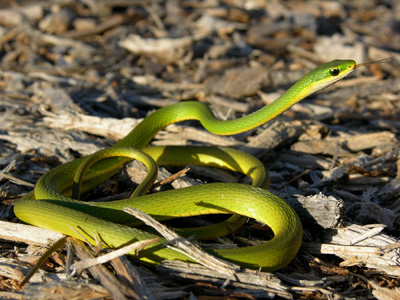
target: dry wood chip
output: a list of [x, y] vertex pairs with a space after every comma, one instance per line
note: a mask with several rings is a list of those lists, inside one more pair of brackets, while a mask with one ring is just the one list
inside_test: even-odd
[[[362, 226], [351, 224], [343, 228], [333, 229], [327, 231], [324, 239], [328, 245], [326, 247], [323, 253], [330, 254], [334, 254], [346, 260], [350, 260], [354, 264], [361, 264], [388, 274], [398, 276], [400, 275], [400, 247], [391, 248], [390, 245], [400, 245], [398, 239], [389, 236], [381, 232], [377, 233], [373, 232], [375, 235], [364, 238], [354, 245], [354, 241], [366, 236], [370, 233], [372, 226]], [[382, 227], [382, 225], [378, 223], [377, 227]], [[331, 247], [330, 253], [327, 249]]]
[[109, 20], [106, 20], [100, 24], [96, 25], [95, 20], [86, 18], [76, 19], [73, 20], [73, 24], [76, 30], [71, 30], [63, 33], [62, 36], [69, 38], [78, 38], [86, 36], [95, 34], [99, 34], [105, 31], [122, 24], [125, 19], [124, 16], [117, 15]]
[[[138, 270], [125, 256], [121, 256], [112, 260], [112, 265], [116, 272], [118, 277], [130, 284], [139, 295], [140, 299], [147, 300], [152, 300], [156, 299], [146, 284], [144, 279], [141, 276]], [[181, 292], [179, 296], [183, 296], [185, 294]]]
[[[382, 198], [395, 198], [399, 196], [400, 194], [400, 177], [398, 176], [392, 180], [388, 183], [379, 191], [377, 195]], [[396, 201], [399, 203], [400, 199]], [[393, 207], [395, 207], [395, 203], [394, 202]]]
[[372, 133], [358, 134], [354, 136], [350, 136], [343, 141], [345, 147], [349, 149], [354, 152], [362, 151], [370, 149], [377, 147], [382, 147], [386, 144], [395, 144], [397, 141], [396, 135], [394, 133], [388, 132], [383, 131], [383, 132]]
[[[292, 297], [286, 286], [273, 274], [257, 271], [245, 269], [246, 270], [237, 271], [234, 277], [229, 281], [228, 286], [236, 287], [250, 294], [254, 294], [261, 297], [266, 297], [270, 298], [276, 296], [286, 299], [292, 299]], [[226, 278], [223, 274], [221, 274], [201, 265], [175, 261], [164, 261], [161, 265], [157, 266], [157, 269], [173, 278], [199, 281], [212, 282], [221, 285], [225, 284]]]
[[79, 82], [78, 81], [71, 77], [66, 78], [64, 77], [52, 75], [42, 71], [33, 71], [28, 74], [30, 78], [39, 79], [40, 79], [53, 83], [65, 84], [70, 85], [75, 85]]
[[286, 22], [278, 22], [274, 23], [266, 22], [256, 22], [250, 26], [247, 32], [246, 38], [246, 42], [250, 45], [258, 48], [270, 50], [274, 50], [285, 49], [290, 44], [297, 44], [299, 41], [294, 38], [280, 38], [278, 39], [271, 37], [271, 34], [280, 30], [285, 31], [285, 30], [290, 31], [290, 27], [291, 25]]
[[24, 276], [23, 272], [17, 267], [12, 263], [16, 264], [10, 259], [2, 258], [0, 264], [0, 276], [7, 278], [9, 278], [20, 282], [21, 281], [23, 280]]
[[331, 162], [327, 160], [316, 156], [298, 152], [292, 151], [288, 151], [290, 152], [280, 154], [280, 159], [286, 163], [290, 163], [308, 169], [321, 169], [326, 170], [330, 169], [332, 162]]
[[264, 66], [244, 66], [241, 67], [230, 69], [224, 72], [222, 76], [208, 78], [205, 82], [205, 89], [210, 92], [237, 99], [257, 94], [259, 90], [270, 85], [269, 72]]
[[[394, 145], [397, 140], [395, 134], [390, 132], [379, 132], [377, 133], [371, 133], [348, 135], [344, 135], [341, 137], [329, 137], [323, 140], [305, 141], [299, 141], [291, 146], [291, 150], [313, 154], [336, 155], [343, 156], [348, 155], [348, 151], [356, 152], [371, 149], [377, 147], [383, 147], [386, 145]], [[336, 145], [340, 145], [339, 149]]]
[[314, 50], [319, 57], [323, 58], [323, 60], [328, 61], [335, 59], [338, 57], [350, 57], [358, 62], [359, 61], [366, 61], [364, 48], [363, 43], [353, 42], [349, 45], [347, 37], [337, 35], [327, 38], [328, 37], [323, 37], [319, 39], [314, 48]]
[[17, 26], [25, 23], [25, 17], [33, 21], [36, 21], [42, 18], [44, 13], [44, 8], [42, 4], [32, 4], [34, 5], [23, 6], [16, 9], [13, 8], [9, 9], [0, 9], [0, 18], [1, 22], [0, 23], [9, 26]]
[[373, 287], [372, 294], [374, 296], [379, 300], [396, 300], [400, 299], [400, 288], [396, 287], [398, 288], [390, 289], [385, 287], [381, 287], [379, 284], [371, 280], [365, 280]]
[[325, 229], [334, 228], [341, 225], [344, 221], [344, 202], [340, 199], [330, 196], [326, 196], [321, 193], [309, 196], [298, 195], [295, 197], [289, 197], [282, 193], [273, 192], [279, 196], [279, 195], [294, 208], [301, 218], [304, 223], [318, 224], [320, 226]]
[[339, 148], [337, 147], [339, 142], [338, 140], [334, 141], [335, 140], [319, 140], [315, 141], [300, 141], [296, 143], [291, 146], [291, 150], [295, 151], [308, 153], [311, 154], [317, 154], [330, 155], [332, 156], [336, 154], [341, 155], [339, 156], [344, 156], [348, 154], [348, 151], [340, 147]]
[[188, 48], [192, 45], [193, 41], [193, 37], [186, 37], [174, 39], [169, 38], [151, 39], [146, 39], [138, 35], [132, 34], [125, 39], [120, 41], [119, 45], [137, 55], [144, 55], [152, 57], [156, 57], [162, 62], [168, 64], [172, 63], [176, 63], [185, 55]]
[[365, 202], [356, 202], [348, 206], [347, 210], [347, 214], [353, 221], [361, 224], [378, 223], [386, 226], [392, 230], [396, 228], [396, 215], [394, 211], [390, 209], [383, 207], [380, 205], [371, 201], [368, 196], [366, 191], [364, 193]]
[[[140, 299], [139, 295], [133, 290], [131, 286], [125, 284], [118, 280], [115, 276], [109, 269], [102, 265], [96, 265], [90, 268], [89, 267], [89, 272], [101, 283], [103, 287], [107, 289], [114, 298], [114, 299], [123, 300], [131, 298], [136, 299]], [[86, 247], [83, 242], [76, 239], [72, 239], [74, 247], [79, 258], [83, 260], [88, 259], [93, 259], [94, 257], [90, 251]]]
[[[39, 285], [32, 284], [25, 287], [21, 290], [16, 293], [21, 297], [21, 299], [43, 300], [66, 299], [74, 299], [78, 300], [82, 299], [104, 299], [110, 297], [110, 293], [102, 286], [86, 282], [83, 280], [78, 281], [72, 280], [63, 280], [61, 281], [56, 281], [44, 282]], [[116, 298], [114, 299], [124, 299], [122, 298]]]
[[81, 108], [77, 105], [74, 102], [64, 89], [54, 88], [45, 88], [41, 89], [35, 89], [35, 97], [34, 101], [38, 103], [45, 104], [49, 105], [54, 113], [61, 113], [65, 111], [71, 111], [81, 113], [83, 112]]
[[95, 49], [91, 46], [87, 44], [77, 40], [66, 38], [61, 38], [55, 35], [47, 34], [38, 31], [31, 28], [29, 32], [33, 39], [41, 41], [43, 43], [48, 43], [56, 46], [60, 46], [71, 47], [74, 51], [74, 55], [82, 58], [85, 57], [90, 57], [90, 53], [94, 53]]
[[[8, 258], [0, 257], [0, 276], [10, 279], [14, 280], [18, 283], [22, 281], [25, 276], [29, 273], [31, 267], [23, 265], [19, 260]], [[48, 281], [56, 281], [65, 280], [65, 274], [58, 274], [51, 272], [46, 272], [42, 270], [38, 270], [38, 272], [34, 274], [30, 281], [32, 283], [36, 283], [40, 282], [42, 283]]]
[[58, 34], [66, 31], [70, 28], [72, 21], [75, 16], [75, 15], [71, 9], [67, 8], [62, 8], [58, 11], [50, 14], [44, 17], [38, 24], [39, 29], [45, 32], [53, 34]]
[[371, 185], [369, 186], [376, 185], [382, 185], [386, 183], [390, 182], [391, 178], [387, 176], [380, 176], [374, 177], [373, 174], [368, 174], [368, 172], [365, 172], [365, 177], [364, 174], [349, 174], [347, 180], [346, 184], [353, 185], [357, 186], [356, 185], [360, 184], [365, 185]]
[[60, 128], [68, 131], [72, 130], [83, 131], [92, 134], [105, 137], [111, 140], [119, 140], [126, 136], [141, 120], [129, 118], [126, 118], [121, 120], [113, 118], [101, 118], [94, 116], [90, 116], [75, 112], [63, 112], [63, 114], [56, 114], [42, 110], [42, 112], [45, 116], [43, 120], [45, 124], [53, 128]]
[[29, 244], [44, 246], [51, 244], [63, 237], [61, 233], [45, 229], [39, 228], [34, 226], [15, 223], [0, 221], [0, 238], [11, 241], [19, 242], [23, 242]]
[[236, 29], [244, 29], [248, 26], [245, 24], [224, 20], [220, 18], [217, 18], [211, 15], [206, 13], [201, 16], [195, 23], [196, 26], [200, 31], [202, 35], [208, 35], [215, 32], [222, 36], [231, 33]]
[[7, 135], [0, 134], [0, 138], [17, 146], [17, 150], [23, 153], [29, 152], [33, 149], [39, 153], [50, 157], [55, 156], [59, 157], [62, 161], [66, 161], [70, 156], [69, 150], [71, 149], [85, 155], [91, 154], [101, 149], [94, 143], [83, 142], [85, 139], [78, 133], [74, 133], [68, 134], [60, 130], [50, 130], [36, 127], [30, 129], [26, 128], [25, 130], [9, 130]]
[[266, 127], [261, 133], [254, 137], [249, 138], [250, 141], [245, 145], [238, 149], [251, 154], [257, 157], [261, 157], [273, 149], [283, 144], [289, 140], [298, 136], [303, 133], [305, 127], [303, 123], [299, 121], [287, 122], [283, 122], [278, 119], [266, 125]]
[[30, 187], [34, 187], [34, 184], [31, 183], [18, 178], [12, 175], [5, 173], [1, 171], [0, 172], [0, 180], [2, 180], [4, 178], [8, 179], [11, 182], [15, 183], [19, 185], [24, 185]]
[[344, 9], [343, 5], [339, 2], [323, 2], [325, 1], [319, 2], [313, 2], [291, 3], [287, 3], [284, 9], [298, 17], [303, 16], [308, 19], [313, 19], [313, 17], [338, 17], [343, 15]]

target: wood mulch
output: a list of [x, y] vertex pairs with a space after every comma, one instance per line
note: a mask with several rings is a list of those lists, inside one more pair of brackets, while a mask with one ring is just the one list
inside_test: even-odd
[[[60, 0], [56, 1], [4, 1], [0, 3], [0, 220], [0, 298], [5, 299], [369, 299], [400, 299], [400, 54], [400, 3], [396, 1], [329, 1], [207, 0], [203, 1], [89, 0]], [[348, 78], [304, 100], [274, 120], [254, 130], [231, 137], [214, 136], [194, 122], [172, 125], [158, 134], [152, 144], [201, 144], [229, 146], [251, 153], [261, 160], [271, 173], [271, 191], [289, 202], [301, 217], [304, 228], [303, 244], [295, 260], [283, 269], [272, 273], [236, 269], [206, 260], [202, 265], [168, 261], [156, 266], [143, 264], [127, 256], [88, 249], [81, 243], [71, 239], [49, 257], [28, 283], [21, 287], [24, 278], [46, 250], [63, 236], [53, 232], [21, 224], [12, 213], [12, 204], [32, 189], [41, 175], [55, 166], [106, 147], [125, 136], [144, 117], [158, 108], [187, 100], [196, 100], [208, 104], [220, 119], [231, 119], [245, 115], [269, 103], [316, 65], [338, 58], [353, 59], [360, 63], [392, 57], [388, 62], [358, 69]], [[124, 197], [143, 176], [145, 171], [138, 163], [130, 163], [120, 174], [92, 193], [89, 197]], [[212, 181], [249, 182], [235, 173], [191, 167], [168, 184], [175, 188]], [[234, 235], [212, 242], [247, 245], [267, 239], [266, 234], [257, 223], [250, 221]], [[162, 170], [159, 179], [168, 178], [180, 169]], [[93, 259], [104, 254], [108, 256], [108, 262], [92, 265]], [[80, 268], [70, 266], [81, 261]]]

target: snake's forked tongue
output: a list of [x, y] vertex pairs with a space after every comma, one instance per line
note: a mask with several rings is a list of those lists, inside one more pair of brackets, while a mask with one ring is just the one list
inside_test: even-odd
[[391, 57], [390, 57], [383, 59], [371, 62], [356, 64], [357, 65], [353, 68], [355, 69], [360, 67], [367, 66], [374, 64], [380, 64], [388, 61], [396, 57], [397, 56], [393, 56]]

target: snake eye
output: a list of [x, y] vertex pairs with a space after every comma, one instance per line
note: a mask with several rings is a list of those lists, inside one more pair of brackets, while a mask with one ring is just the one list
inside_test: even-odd
[[330, 75], [333, 76], [338, 76], [340, 72], [339, 68], [333, 68], [329, 70]]

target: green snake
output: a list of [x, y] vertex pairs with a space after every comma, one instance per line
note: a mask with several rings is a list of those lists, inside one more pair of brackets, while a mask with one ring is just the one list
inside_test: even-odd
[[[208, 147], [146, 147], [156, 133], [171, 124], [187, 120], [198, 120], [206, 130], [218, 135], [232, 135], [247, 131], [263, 124], [274, 118], [305, 97], [343, 78], [359, 66], [352, 60], [333, 60], [314, 69], [297, 82], [275, 101], [253, 113], [238, 119], [224, 121], [218, 120], [206, 105], [193, 101], [181, 102], [160, 109], [149, 115], [124, 138], [113, 146], [85, 157], [61, 165], [45, 173], [39, 180], [34, 189], [15, 204], [14, 211], [17, 217], [24, 222], [86, 240], [93, 244], [101, 240], [104, 246], [110, 248], [117, 248], [136, 241], [155, 238], [155, 234], [131, 226], [139, 224], [133, 217], [121, 211], [125, 207], [129, 206], [137, 208], [160, 220], [165, 220], [173, 218], [209, 214], [233, 214], [233, 216], [221, 223], [204, 227], [188, 229], [183, 235], [195, 234], [199, 238], [218, 236], [231, 232], [241, 225], [246, 218], [252, 218], [269, 226], [275, 235], [272, 239], [258, 245], [226, 249], [206, 250], [216, 256], [244, 267], [262, 269], [268, 271], [276, 270], [286, 265], [296, 256], [302, 242], [302, 226], [298, 216], [290, 206], [280, 198], [266, 190], [269, 184], [268, 176], [262, 164], [256, 159], [248, 154], [228, 148]], [[157, 165], [184, 165], [188, 164], [213, 166], [243, 173], [252, 179], [252, 186], [236, 183], [213, 183], [151, 194], [146, 194], [154, 182]], [[129, 199], [103, 203], [78, 201], [80, 193], [87, 191], [111, 176], [125, 163], [132, 159], [137, 159], [143, 162], [149, 170], [148, 176]], [[156, 263], [166, 259], [172, 260], [193, 261], [190, 257], [165, 246], [166, 241], [160, 238], [157, 243], [149, 245], [137, 255], [141, 260]]]

